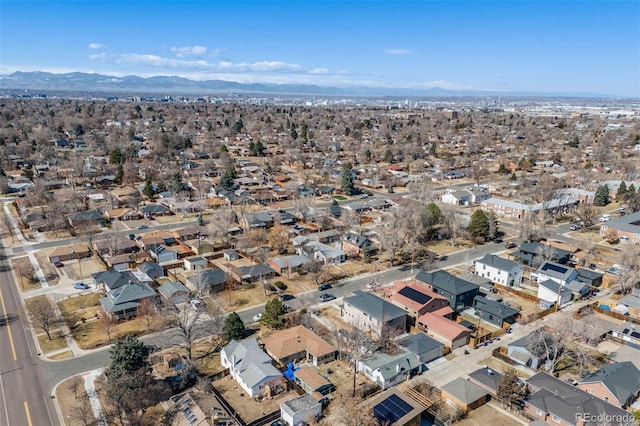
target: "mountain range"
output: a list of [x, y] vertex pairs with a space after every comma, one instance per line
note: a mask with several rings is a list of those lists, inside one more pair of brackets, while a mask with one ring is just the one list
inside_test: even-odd
[[296, 84], [240, 83], [221, 80], [212, 80], [198, 81], [176, 76], [157, 76], [145, 78], [133, 75], [117, 77], [98, 74], [77, 72], [60, 74], [39, 71], [29, 72], [18, 72], [0, 75], [0, 90], [56, 91], [88, 92], [169, 95], [211, 95], [231, 92], [240, 93], [256, 93], [278, 95], [370, 96], [403, 96], [448, 97], [510, 96], [527, 97], [610, 97], [602, 94], [576, 93], [548, 93], [525, 91], [450, 90], [436, 87], [426, 89], [371, 87], [360, 86], [336, 87]]

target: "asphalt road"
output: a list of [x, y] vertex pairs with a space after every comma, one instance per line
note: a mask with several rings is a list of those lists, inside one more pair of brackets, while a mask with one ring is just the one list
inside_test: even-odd
[[50, 397], [51, 383], [45, 376], [44, 362], [35, 354], [34, 343], [28, 331], [28, 326], [22, 309], [15, 294], [17, 290], [5, 256], [2, 254], [0, 261], [0, 425], [15, 426], [21, 426], [60, 425], [55, 411], [55, 407]]

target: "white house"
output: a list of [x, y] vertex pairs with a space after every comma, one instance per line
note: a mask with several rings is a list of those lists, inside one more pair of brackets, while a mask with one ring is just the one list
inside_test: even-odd
[[358, 370], [370, 380], [380, 386], [383, 390], [395, 385], [406, 380], [419, 372], [422, 364], [419, 360], [407, 353], [403, 353], [394, 356], [380, 353], [376, 353], [358, 361]]
[[537, 271], [531, 273], [531, 279], [536, 280], [538, 284], [548, 280], [551, 280], [563, 286], [565, 286], [572, 281], [577, 279], [579, 275], [577, 271], [573, 268], [553, 262], [547, 260], [541, 264]]
[[518, 287], [521, 285], [523, 277], [523, 266], [516, 262], [491, 254], [486, 254], [484, 257], [475, 261], [475, 274], [484, 278], [489, 279], [495, 283], [510, 287]]
[[559, 302], [560, 305], [570, 302], [572, 298], [572, 292], [565, 286], [561, 286], [556, 282], [552, 280], [546, 280], [539, 283], [537, 297], [540, 299], [550, 303], [554, 303]]
[[281, 418], [290, 426], [296, 426], [308, 422], [310, 418], [319, 418], [322, 411], [322, 404], [315, 399], [311, 394], [305, 394], [296, 398], [283, 402], [280, 407]]
[[281, 372], [272, 364], [272, 359], [260, 348], [255, 338], [238, 341], [233, 340], [221, 350], [220, 355], [221, 365], [229, 369], [230, 375], [247, 393], [250, 398], [264, 393], [268, 387], [273, 387], [286, 381]]
[[208, 260], [201, 256], [192, 256], [184, 259], [184, 268], [188, 270], [196, 270], [203, 269], [207, 268], [208, 264]]
[[489, 192], [482, 189], [474, 188], [468, 188], [470, 189], [454, 190], [449, 190], [444, 194], [442, 195], [441, 200], [443, 203], [455, 205], [466, 205], [472, 203], [478, 203], [488, 199], [492, 196]]

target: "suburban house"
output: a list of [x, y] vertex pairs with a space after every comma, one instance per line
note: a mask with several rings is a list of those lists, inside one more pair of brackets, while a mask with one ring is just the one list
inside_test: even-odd
[[274, 226], [274, 219], [269, 212], [257, 212], [253, 213], [248, 213], [240, 218], [240, 224], [244, 229], [265, 228], [270, 228]]
[[203, 269], [199, 270], [191, 276], [187, 277], [185, 285], [193, 292], [200, 292], [207, 290], [211, 292], [224, 290], [226, 282], [225, 274], [222, 270], [215, 268]]
[[429, 336], [442, 343], [451, 349], [454, 349], [465, 345], [468, 343], [471, 332], [471, 330], [461, 324], [434, 313], [427, 312], [418, 318], [418, 329], [423, 331]]
[[188, 288], [181, 284], [183, 283], [170, 281], [162, 285], [158, 289], [158, 291], [163, 298], [168, 302], [172, 304], [184, 303], [188, 302], [191, 297], [191, 293]]
[[574, 268], [555, 263], [547, 260], [543, 262], [537, 270], [531, 273], [531, 280], [536, 280], [538, 284], [547, 280], [551, 280], [563, 286], [565, 286], [578, 278], [578, 274]]
[[372, 409], [375, 417], [381, 425], [392, 426], [419, 426], [421, 421], [421, 414], [425, 411], [425, 407], [415, 400], [397, 388], [391, 388], [378, 394], [365, 402]]
[[322, 395], [324, 396], [329, 394], [335, 390], [335, 386], [324, 376], [319, 373], [317, 369], [311, 366], [305, 366], [294, 370], [294, 381], [306, 392], [310, 394]]
[[532, 335], [527, 335], [507, 345], [507, 356], [516, 363], [530, 368], [534, 370], [537, 370], [541, 363], [545, 361], [545, 360], [533, 351], [533, 344]]
[[431, 290], [435, 293], [446, 297], [450, 306], [455, 310], [460, 311], [472, 307], [473, 303], [474, 297], [479, 294], [479, 286], [443, 270], [429, 272], [422, 270], [416, 275], [415, 279], [425, 284]]
[[514, 201], [493, 197], [487, 199], [481, 202], [481, 206], [483, 210], [492, 211], [499, 217], [507, 217], [517, 219], [524, 219], [531, 215], [536, 215], [541, 216], [544, 212], [548, 212], [552, 214], [566, 213], [572, 211], [580, 203], [579, 199], [568, 196], [561, 196], [560, 198], [556, 198], [544, 203], [526, 204]]
[[415, 375], [421, 372], [423, 364], [414, 357], [403, 353], [395, 355], [391, 355], [380, 353], [375, 353], [358, 359], [358, 371], [370, 380], [380, 386], [383, 390], [402, 382]]
[[599, 287], [602, 285], [603, 275], [602, 273], [582, 268], [576, 268], [576, 272], [578, 273], [577, 281], [581, 282], [591, 287]]
[[497, 301], [491, 300], [479, 295], [474, 298], [474, 308], [477, 314], [482, 320], [498, 327], [503, 328], [511, 324], [514, 324], [519, 313], [517, 309], [512, 308]]
[[347, 257], [362, 257], [373, 252], [374, 250], [373, 246], [373, 242], [368, 238], [353, 232], [349, 232], [342, 236], [341, 241], [341, 249]]
[[116, 209], [104, 210], [103, 214], [106, 219], [112, 222], [115, 220], [124, 221], [133, 220], [137, 220], [141, 218], [141, 214], [136, 211], [126, 208], [118, 208]]
[[490, 279], [494, 283], [510, 287], [518, 287], [521, 285], [523, 276], [523, 267], [516, 262], [491, 254], [486, 254], [483, 258], [475, 261], [475, 273], [481, 277]]
[[317, 367], [323, 364], [334, 361], [337, 356], [337, 349], [305, 327], [301, 325], [295, 327], [283, 330], [270, 335], [268, 337], [261, 339], [264, 349], [271, 357], [282, 365], [286, 365], [292, 362], [310, 362]]
[[290, 426], [295, 426], [306, 423], [311, 418], [320, 418], [322, 411], [322, 404], [309, 394], [305, 394], [295, 398], [282, 402], [280, 408], [280, 417]]
[[177, 262], [178, 258], [178, 252], [169, 247], [162, 245], [152, 245], [147, 249], [151, 257], [156, 260], [159, 265], [166, 265], [171, 264]]
[[491, 395], [496, 396], [498, 387], [498, 383], [503, 374], [491, 368], [487, 367], [483, 367], [470, 373], [468, 380], [483, 389]]
[[562, 305], [571, 301], [573, 296], [571, 289], [567, 286], [562, 286], [555, 281], [548, 279], [538, 283], [537, 298], [550, 304], [558, 303]]
[[83, 244], [74, 244], [70, 245], [60, 246], [52, 250], [49, 255], [49, 261], [52, 263], [63, 261], [76, 260], [91, 257], [92, 253], [89, 247]]
[[329, 244], [335, 242], [340, 241], [341, 237], [340, 231], [336, 229], [330, 229], [315, 233], [309, 234], [309, 238], [324, 244]]
[[406, 328], [406, 315], [405, 311], [391, 303], [376, 296], [370, 293], [356, 290], [353, 295], [345, 298], [343, 306], [341, 310], [341, 317], [347, 322], [363, 331], [370, 332], [377, 337], [381, 336], [383, 329], [398, 329], [404, 332]]
[[176, 403], [172, 406], [177, 408], [176, 415], [172, 417], [170, 425], [173, 426], [232, 426], [236, 424], [236, 421], [232, 414], [227, 411], [224, 406], [216, 396], [202, 392], [195, 391], [191, 391], [181, 395], [176, 395], [169, 400]]
[[465, 413], [475, 409], [488, 402], [489, 394], [484, 389], [468, 380], [459, 377], [441, 387], [441, 398], [449, 404], [452, 404], [460, 409]]
[[289, 276], [299, 268], [311, 262], [311, 260], [309, 257], [302, 255], [289, 255], [291, 256], [279, 257], [272, 259], [269, 265], [277, 274], [281, 275], [285, 275]]
[[410, 284], [403, 282], [397, 282], [393, 288], [389, 291], [391, 294], [389, 298], [390, 302], [399, 307], [405, 310], [408, 316], [407, 322], [410, 327], [415, 327], [417, 319], [426, 312], [437, 312], [438, 315], [450, 317], [454, 312], [449, 306], [447, 298], [431, 291], [423, 286]]
[[143, 299], [149, 299], [155, 297], [156, 293], [147, 283], [130, 282], [113, 290], [107, 291], [106, 296], [101, 298], [100, 302], [106, 314], [113, 319], [126, 319], [137, 315], [140, 304]]
[[419, 332], [397, 341], [399, 347], [410, 355], [414, 356], [418, 362], [424, 366], [426, 364], [443, 356], [444, 354], [444, 344], [428, 336], [425, 333]]
[[67, 220], [71, 227], [75, 228], [79, 226], [99, 226], [103, 225], [104, 219], [103, 215], [99, 211], [94, 209], [94, 210], [83, 211], [74, 213], [67, 216]]
[[102, 256], [107, 255], [115, 256], [120, 254], [133, 253], [139, 251], [139, 248], [135, 242], [123, 236], [115, 234], [112, 238], [102, 239], [93, 241], [93, 248], [97, 254]]
[[251, 283], [259, 281], [263, 281], [275, 277], [275, 272], [268, 264], [257, 264], [255, 265], [248, 265], [237, 267], [233, 266], [229, 267], [230, 272], [235, 280], [241, 283]]
[[291, 239], [298, 255], [304, 255], [312, 258], [316, 261], [320, 261], [325, 265], [345, 263], [346, 259], [346, 254], [341, 249], [328, 246], [328, 245], [318, 242], [306, 236], [298, 236]]
[[124, 271], [107, 270], [91, 274], [95, 286], [105, 289], [114, 290], [127, 284], [130, 282], [141, 283], [147, 280], [147, 284], [153, 282], [147, 275], [141, 272], [128, 270]]
[[272, 364], [272, 360], [259, 346], [258, 341], [254, 338], [240, 341], [233, 340], [221, 350], [220, 355], [221, 364], [224, 368], [228, 368], [231, 376], [247, 393], [251, 398], [271, 392], [267, 388], [271, 389], [276, 386], [286, 383], [286, 380], [280, 371]]
[[532, 394], [524, 401], [524, 410], [527, 414], [548, 424], [573, 425], [580, 426], [593, 425], [594, 423], [590, 416], [598, 416], [604, 418], [614, 419], [612, 423], [618, 426], [630, 426], [636, 423], [635, 417], [630, 413], [600, 399], [566, 382], [544, 372], [540, 372], [525, 380]]
[[446, 204], [459, 205], [467, 205], [484, 201], [490, 198], [491, 196], [490, 192], [479, 188], [466, 188], [468, 189], [456, 190], [447, 190], [447, 192], [441, 196], [441, 201]]
[[208, 264], [208, 260], [204, 257], [200, 256], [194, 256], [188, 257], [183, 259], [184, 265], [184, 269], [189, 270], [198, 270], [207, 268]]
[[171, 213], [170, 209], [167, 206], [159, 204], [148, 204], [141, 207], [140, 211], [145, 217], [154, 216], [162, 216], [167, 215]]
[[582, 380], [576, 386], [580, 389], [603, 400], [623, 409], [627, 409], [640, 396], [640, 370], [631, 362], [617, 362], [610, 364], [606, 364], [598, 370]]
[[570, 259], [573, 252], [546, 244], [542, 244], [538, 242], [528, 242], [526, 243], [522, 243], [517, 251], [511, 254], [511, 255], [525, 265], [532, 266], [541, 263], [540, 259], [545, 257], [554, 262], [565, 265]]
[[164, 268], [156, 263], [150, 262], [145, 262], [137, 266], [138, 271], [140, 271], [145, 274], [152, 279], [155, 280], [161, 277], [165, 276]]
[[630, 214], [615, 218], [603, 223], [600, 227], [600, 236], [604, 237], [609, 229], [616, 230], [621, 243], [640, 244], [640, 211]]

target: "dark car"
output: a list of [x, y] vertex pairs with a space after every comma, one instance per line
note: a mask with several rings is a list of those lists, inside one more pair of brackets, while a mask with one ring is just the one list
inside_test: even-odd
[[321, 285], [320, 285], [318, 289], [320, 291], [324, 291], [332, 288], [331, 284], [326, 283]]
[[74, 289], [85, 290], [89, 289], [89, 287], [87, 284], [80, 282], [78, 282], [73, 285]]
[[320, 295], [320, 300], [323, 302], [325, 302], [336, 299], [336, 296], [330, 293], [327, 293]]
[[286, 426], [286, 422], [284, 420], [280, 419], [276, 420], [277, 421], [272, 422], [270, 426]]
[[64, 266], [65, 265], [61, 262], [55, 262], [54, 265], [56, 268], [60, 268]]
[[294, 299], [294, 296], [290, 294], [288, 294], [284, 293], [286, 294], [281, 294], [280, 297], [282, 301], [286, 301]]
[[146, 225], [141, 225], [136, 229], [146, 229], [149, 227]]

